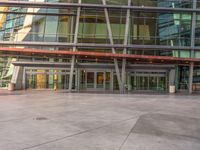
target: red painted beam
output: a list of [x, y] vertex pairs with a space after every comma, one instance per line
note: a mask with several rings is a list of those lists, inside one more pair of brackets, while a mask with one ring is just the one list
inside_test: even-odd
[[79, 56], [87, 56], [98, 57], [115, 58], [124, 58], [136, 60], [134, 59], [152, 60], [161, 60], [165, 61], [182, 62], [193, 62], [200, 63], [200, 59], [196, 58], [181, 58], [165, 56], [155, 56], [143, 55], [125, 54], [117, 54], [101, 52], [92, 52], [86, 51], [88, 52], [82, 51], [78, 51], [74, 52], [65, 50], [47, 50], [39, 49], [21, 48], [16, 48], [0, 47], [0, 51], [11, 52], [29, 53], [32, 54], [47, 54], [52, 55], [50, 54], [59, 55], [66, 55], [70, 56], [74, 55]]

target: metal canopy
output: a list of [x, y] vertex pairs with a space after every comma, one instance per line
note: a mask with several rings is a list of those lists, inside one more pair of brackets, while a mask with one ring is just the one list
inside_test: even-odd
[[65, 57], [68, 56], [70, 57], [74, 55], [80, 58], [84, 58], [88, 59], [91, 58], [95, 59], [98, 58], [103, 60], [106, 59], [113, 60], [113, 58], [121, 59], [126, 58], [128, 62], [136, 63], [161, 64], [180, 64], [189, 65], [190, 62], [194, 62], [195, 65], [200, 65], [200, 59], [194, 58], [181, 58], [165, 56], [154, 56], [144, 55], [124, 54], [116, 54], [112, 53], [94, 52], [76, 51], [56, 50], [42, 50], [38, 49], [18, 48], [11, 48], [3, 47], [5, 48], [0, 47], [0, 51], [2, 51], [8, 53], [8, 52], [12, 53], [12, 52], [16, 53], [20, 55], [37, 55], [53, 56]]

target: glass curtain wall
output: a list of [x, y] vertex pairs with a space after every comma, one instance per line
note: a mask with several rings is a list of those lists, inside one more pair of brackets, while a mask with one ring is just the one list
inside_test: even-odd
[[[51, 13], [62, 14], [60, 15], [35, 15], [13, 14], [5, 14], [2, 22], [0, 22], [0, 41], [17, 41], [62, 42], [71, 43], [73, 41], [76, 11], [76, 8], [66, 9], [57, 9], [35, 8], [19, 8], [13, 7], [6, 9], [13, 11], [43, 13]], [[181, 46], [190, 46], [191, 39], [191, 20], [192, 16], [191, 13], [186, 13], [176, 12], [172, 13], [140, 12], [133, 11], [130, 18], [129, 43], [131, 45], [146, 45]], [[81, 12], [78, 36], [78, 43], [110, 44], [107, 28], [104, 10], [102, 9], [82, 8]], [[108, 11], [111, 28], [113, 36], [114, 44], [123, 44], [124, 40], [124, 36], [126, 19], [126, 9], [109, 9]], [[166, 0], [132, 0], [132, 5], [137, 6], [171, 7], [176, 8], [191, 8], [191, 0], [184, 1]], [[166, 56], [183, 57], [190, 57], [190, 51], [175, 51], [162, 50], [158, 51], [153, 50], [149, 51], [141, 50], [133, 50], [129, 49], [129, 53], [137, 54]], [[108, 5], [127, 5], [127, 0], [110, 0], [106, 1]], [[199, 46], [199, 17], [199, 13], [197, 16], [196, 41], [196, 45]], [[83, 0], [82, 3], [87, 3], [102, 4], [102, 0]], [[66, 0], [49, 0], [45, 2], [76, 2], [78, 1]], [[111, 49], [91, 49], [95, 51], [111, 52]], [[116, 53], [122, 53], [122, 49], [118, 49]], [[199, 57], [200, 53], [196, 52], [196, 57]]]
[[[177, 46], [190, 46], [191, 30], [191, 14], [187, 13], [155, 13], [133, 12], [132, 11], [131, 20], [130, 42], [131, 44], [144, 45], [158, 45]], [[189, 52], [183, 52], [179, 53], [176, 51], [170, 52], [162, 51], [158, 52], [152, 51], [153, 54], [162, 55], [166, 55], [180, 57], [190, 57]], [[136, 51], [136, 54], [146, 54], [146, 52], [144, 51]], [[150, 54], [149, 50], [147, 54]]]
[[[192, 4], [192, 0], [132, 0], [133, 5], [136, 6], [142, 6], [161, 7], [169, 7], [186, 8], [191, 8]], [[107, 4], [114, 5], [127, 5], [127, 0], [107, 0]], [[42, 0], [43, 2], [47, 2], [64, 3], [77, 3], [77, 0]], [[98, 4], [102, 4], [101, 0], [82, 0], [82, 3], [87, 3]], [[31, 1], [29, 0], [14, 0], [17, 1]], [[41, 0], [30, 0], [33, 1], [37, 2], [41, 1]], [[7, 0], [10, 1], [12, 0]]]
[[[105, 15], [104, 11], [99, 9], [83, 9], [81, 12], [80, 24], [79, 29], [79, 42], [84, 43], [110, 43], [108, 36], [107, 30], [107, 26], [106, 22]], [[124, 39], [125, 25], [125, 19], [126, 15], [124, 10], [109, 10], [109, 16], [110, 24], [113, 36], [114, 43], [118, 44], [122, 44]]]
[[[7, 87], [9, 82], [10, 82], [13, 72], [13, 68], [15, 67], [11, 64], [11, 61], [16, 61], [16, 58], [7, 56], [3, 56], [3, 57], [0, 57], [0, 88], [5, 88]], [[0, 56], [2, 56], [1, 53], [0, 52]]]
[[[70, 42], [70, 39], [73, 35], [73, 31], [72, 33], [70, 32], [73, 25], [73, 16], [63, 15], [56, 16], [54, 15], [36, 15], [14, 14], [10, 14], [10, 13], [4, 15], [4, 20], [1, 22], [0, 27], [0, 40], [3, 41], [30, 41], [51, 42]], [[25, 12], [44, 13], [48, 13], [46, 12], [56, 13], [58, 14], [69, 13], [70, 11], [55, 9], [47, 9], [31, 8], [25, 9], [17, 8], [11, 7], [13, 8], [9, 8], [9, 11]]]
[[144, 6], [159, 7], [165, 7], [180, 8], [191, 8], [192, 4], [192, 0], [132, 0], [133, 4], [133, 5], [138, 6]]
[[[189, 67], [187, 66], [180, 66], [178, 70], [179, 78], [179, 83], [178, 88], [181, 90], [187, 90], [189, 85]], [[193, 90], [196, 91], [200, 91], [200, 67], [194, 67], [193, 80]]]
[[81, 12], [80, 22], [78, 36], [78, 42], [81, 43], [106, 43], [109, 41], [108, 38], [107, 28], [105, 18], [104, 11], [97, 9], [82, 9]]
[[[196, 21], [195, 36], [195, 46], [200, 47], [200, 15], [198, 12], [197, 14]], [[195, 52], [195, 57], [198, 58], [200, 58], [200, 52], [198, 51]], [[200, 7], [200, 2], [199, 4], [199, 9]]]

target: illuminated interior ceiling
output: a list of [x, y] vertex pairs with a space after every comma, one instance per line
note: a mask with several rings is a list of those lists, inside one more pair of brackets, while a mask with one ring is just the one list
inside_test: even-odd
[[[0, 27], [1, 29], [6, 18], [6, 14], [0, 14]], [[8, 11], [8, 7], [0, 7], [0, 11], [6, 11], [4, 12]]]

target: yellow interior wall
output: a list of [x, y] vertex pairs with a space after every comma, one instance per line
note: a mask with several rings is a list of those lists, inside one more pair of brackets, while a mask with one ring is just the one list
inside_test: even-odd
[[[41, 89], [46, 88], [45, 85], [45, 74], [37, 74], [36, 77], [37, 83], [36, 81], [37, 85], [36, 84], [37, 88], [37, 89]], [[45, 73], [44, 72], [46, 71], [42, 70], [37, 70], [37, 72]]]

